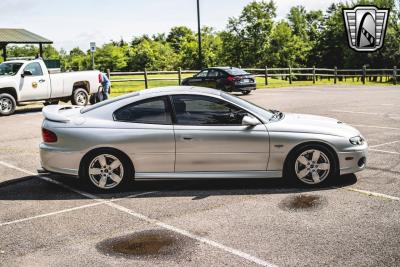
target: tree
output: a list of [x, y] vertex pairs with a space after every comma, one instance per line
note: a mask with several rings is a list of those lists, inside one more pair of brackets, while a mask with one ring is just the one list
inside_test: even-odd
[[233, 65], [252, 66], [257, 66], [264, 65], [264, 60], [269, 44], [269, 39], [274, 22], [273, 20], [276, 16], [276, 8], [275, 4], [272, 0], [267, 2], [263, 0], [258, 2], [254, 1], [243, 8], [241, 15], [237, 18], [230, 18], [228, 23], [226, 32], [221, 35], [223, 43], [224, 59]]
[[127, 59], [125, 55], [124, 47], [115, 46], [111, 43], [108, 43], [97, 49], [94, 55], [96, 64], [96, 68], [103, 70], [109, 69], [113, 71], [114, 70], [118, 70], [123, 68], [127, 66]]

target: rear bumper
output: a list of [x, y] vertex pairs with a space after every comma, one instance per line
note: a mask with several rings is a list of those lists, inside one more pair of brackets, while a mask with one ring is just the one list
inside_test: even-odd
[[239, 91], [239, 92], [243, 91], [247, 91], [256, 90], [256, 84], [254, 83], [252, 84], [236, 84], [232, 87], [232, 91]]
[[346, 152], [339, 152], [338, 155], [340, 166], [340, 175], [355, 173], [362, 170], [366, 168], [367, 163], [367, 159], [368, 151], [366, 147], [365, 149]]
[[75, 176], [78, 176], [80, 160], [82, 156], [81, 152], [73, 151], [61, 151], [42, 143], [39, 147], [40, 149], [40, 155], [41, 165], [44, 170], [55, 173], [64, 174]]

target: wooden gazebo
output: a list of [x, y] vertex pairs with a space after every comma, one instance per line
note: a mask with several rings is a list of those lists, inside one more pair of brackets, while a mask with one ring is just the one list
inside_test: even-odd
[[43, 37], [31, 32], [24, 29], [12, 29], [0, 28], [0, 48], [3, 52], [3, 56], [4, 62], [7, 58], [7, 44], [39, 44], [39, 54], [42, 58], [43, 52], [43, 44], [52, 44], [53, 42]]

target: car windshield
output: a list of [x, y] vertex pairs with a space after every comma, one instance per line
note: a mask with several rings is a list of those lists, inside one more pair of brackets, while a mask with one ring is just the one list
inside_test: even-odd
[[0, 76], [4, 76], [7, 75], [12, 76], [16, 74], [19, 70], [23, 64], [24, 63], [19, 63], [15, 62], [13, 63], [7, 62], [9, 63], [1, 63], [0, 66]]
[[221, 96], [227, 100], [244, 108], [248, 110], [258, 114], [264, 117], [265, 120], [271, 120], [274, 116], [274, 112], [271, 111], [260, 107], [254, 104], [242, 99], [223, 92], [222, 91]]
[[226, 72], [231, 75], [248, 75], [249, 73], [241, 69], [237, 68], [228, 68], [230, 69], [225, 69]]

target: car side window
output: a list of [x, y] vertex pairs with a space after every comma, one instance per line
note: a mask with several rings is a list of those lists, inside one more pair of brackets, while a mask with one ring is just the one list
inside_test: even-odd
[[242, 125], [243, 116], [247, 114], [246, 111], [230, 103], [217, 98], [198, 95], [174, 95], [172, 97], [175, 110], [176, 120], [176, 124], [181, 125]]
[[114, 112], [114, 116], [115, 120], [119, 121], [136, 123], [153, 124], [171, 124], [171, 118], [169, 108], [169, 103], [167, 97], [157, 97], [139, 101], [128, 105], [121, 108]]
[[198, 78], [203, 78], [207, 76], [208, 72], [208, 70], [204, 70], [202, 71], [195, 76]]
[[32, 76], [42, 76], [43, 74], [42, 68], [41, 68], [40, 64], [36, 62], [31, 62], [33, 63], [29, 63], [24, 69], [24, 71], [30, 71], [32, 74]]
[[220, 72], [217, 70], [211, 69], [210, 71], [209, 69], [208, 76], [208, 77], [213, 78], [221, 77], [220, 76]]

